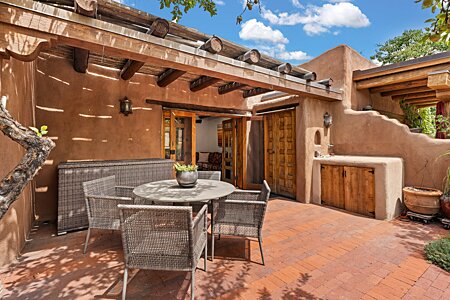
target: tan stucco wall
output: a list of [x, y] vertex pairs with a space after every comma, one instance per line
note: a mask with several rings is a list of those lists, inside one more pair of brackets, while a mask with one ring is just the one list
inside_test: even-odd
[[[376, 112], [364, 112], [360, 111], [365, 105], [374, 105], [374, 98], [378, 107], [382, 107], [381, 98], [371, 97], [367, 91], [357, 91], [353, 83], [351, 75], [354, 70], [370, 68], [373, 64], [361, 56], [354, 50], [346, 46], [340, 46], [331, 50], [301, 66], [316, 71], [319, 79], [329, 77], [334, 78], [333, 87], [344, 90], [344, 101], [327, 104], [317, 101], [311, 101], [310, 105], [301, 106], [304, 121], [300, 120], [298, 126], [305, 135], [305, 141], [312, 140], [307, 135], [311, 120], [316, 120], [318, 128], [323, 127], [323, 111], [328, 106], [333, 117], [333, 125], [330, 130], [331, 143], [334, 144], [334, 153], [342, 155], [356, 155], [400, 157], [404, 160], [405, 172], [404, 177], [406, 185], [419, 185], [437, 188], [442, 188], [442, 179], [447, 168], [450, 164], [450, 159], [439, 156], [450, 148], [450, 140], [436, 140], [422, 134], [415, 134], [410, 132], [407, 127], [396, 120], [383, 116]], [[305, 144], [300, 146], [297, 153], [302, 153], [302, 147], [308, 149], [305, 156], [299, 155], [300, 160], [304, 160], [304, 174], [299, 169], [297, 182], [305, 182], [305, 191], [299, 190], [298, 200], [307, 202], [311, 200], [310, 186], [312, 157], [311, 153], [312, 147]], [[385, 103], [384, 107], [398, 113], [398, 107], [392, 103]]]
[[[22, 63], [12, 58], [9, 60], [0, 60], [1, 71], [0, 72], [0, 96], [8, 96], [7, 109], [13, 117], [25, 126], [29, 126], [33, 125], [33, 113], [32, 109], [33, 105], [34, 87], [34, 63]], [[33, 219], [32, 192], [32, 184], [28, 184], [17, 200], [12, 205], [9, 210], [0, 221], [0, 266], [6, 265], [17, 257], [24, 245], [26, 239], [31, 228]], [[25, 153], [24, 149], [19, 145], [0, 133], [1, 164], [0, 162], [0, 178], [2, 178], [15, 167]]]
[[[55, 220], [57, 213], [57, 166], [60, 162], [70, 160], [154, 158], [161, 156], [161, 127], [162, 107], [144, 103], [146, 99], [239, 109], [247, 109], [247, 103], [237, 91], [223, 96], [218, 95], [217, 88], [211, 87], [196, 93], [190, 93], [188, 81], [178, 80], [166, 88], [157, 87], [155, 77], [137, 74], [129, 81], [120, 80], [118, 70], [103, 68], [90, 64], [87, 74], [76, 73], [73, 69], [71, 61], [43, 55], [37, 59], [36, 120], [38, 125], [45, 124], [49, 126], [49, 136], [55, 140], [56, 147], [52, 152], [46, 165], [37, 178], [36, 213], [39, 220]], [[119, 113], [119, 100], [125, 97], [132, 100], [134, 108], [133, 114], [126, 117]]]

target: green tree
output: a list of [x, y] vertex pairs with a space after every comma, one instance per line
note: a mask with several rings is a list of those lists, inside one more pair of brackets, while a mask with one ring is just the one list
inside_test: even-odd
[[[171, 9], [172, 19], [174, 20], [178, 20], [191, 9], [197, 6], [201, 8], [212, 16], [217, 15], [216, 0], [160, 0], [160, 9], [167, 8]], [[236, 19], [236, 23], [241, 23], [243, 19], [242, 15], [244, 14], [246, 10], [252, 10], [254, 6], [258, 6], [260, 9], [260, 0], [246, 0], [246, 4], [242, 12], [238, 15]]]
[[427, 38], [434, 42], [443, 42], [448, 45], [450, 45], [450, 26], [449, 22], [450, 4], [449, 0], [415, 0], [415, 2], [421, 4], [423, 9], [430, 10], [434, 17], [425, 21], [425, 22], [430, 24], [425, 29]]
[[405, 30], [402, 35], [393, 38], [382, 44], [377, 45], [376, 53], [370, 59], [377, 60], [384, 65], [400, 62], [441, 52], [448, 51], [449, 47], [443, 42], [433, 42], [427, 38], [427, 33], [421, 30]]

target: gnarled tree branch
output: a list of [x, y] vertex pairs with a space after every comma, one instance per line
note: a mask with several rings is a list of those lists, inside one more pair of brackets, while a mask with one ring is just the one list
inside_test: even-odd
[[39, 137], [36, 133], [22, 125], [12, 117], [6, 109], [0, 103], [0, 129], [3, 133], [26, 149], [26, 153], [17, 166], [4, 178], [0, 181], [0, 220], [5, 215], [9, 208], [19, 196], [26, 186], [28, 182], [32, 180], [44, 163], [50, 152], [55, 146], [54, 142], [48, 138]]

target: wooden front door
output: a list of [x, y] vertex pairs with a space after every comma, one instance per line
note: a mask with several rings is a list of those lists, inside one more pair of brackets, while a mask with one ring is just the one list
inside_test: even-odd
[[246, 163], [245, 147], [246, 143], [246, 121], [241, 117], [240, 119], [230, 119], [222, 122], [222, 180], [230, 183], [240, 188], [244, 188], [244, 184], [245, 180], [244, 171]]
[[165, 110], [163, 114], [162, 143], [162, 156], [167, 159], [171, 159], [184, 164], [196, 164], [196, 130], [195, 113], [171, 110]]
[[326, 165], [321, 165], [321, 198], [323, 204], [371, 217], [375, 217], [375, 187], [374, 183], [375, 177], [373, 168], [342, 166]]
[[264, 132], [265, 164], [265, 178], [274, 193], [289, 197], [295, 198], [296, 192], [296, 176], [295, 121], [295, 109], [294, 109], [264, 115]]

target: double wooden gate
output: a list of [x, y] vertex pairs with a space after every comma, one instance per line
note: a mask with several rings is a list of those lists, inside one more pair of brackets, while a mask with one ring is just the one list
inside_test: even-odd
[[289, 197], [295, 198], [296, 192], [296, 148], [295, 108], [288, 110], [264, 115], [264, 135], [265, 153], [264, 157], [265, 161], [265, 178], [271, 188], [273, 193]]

